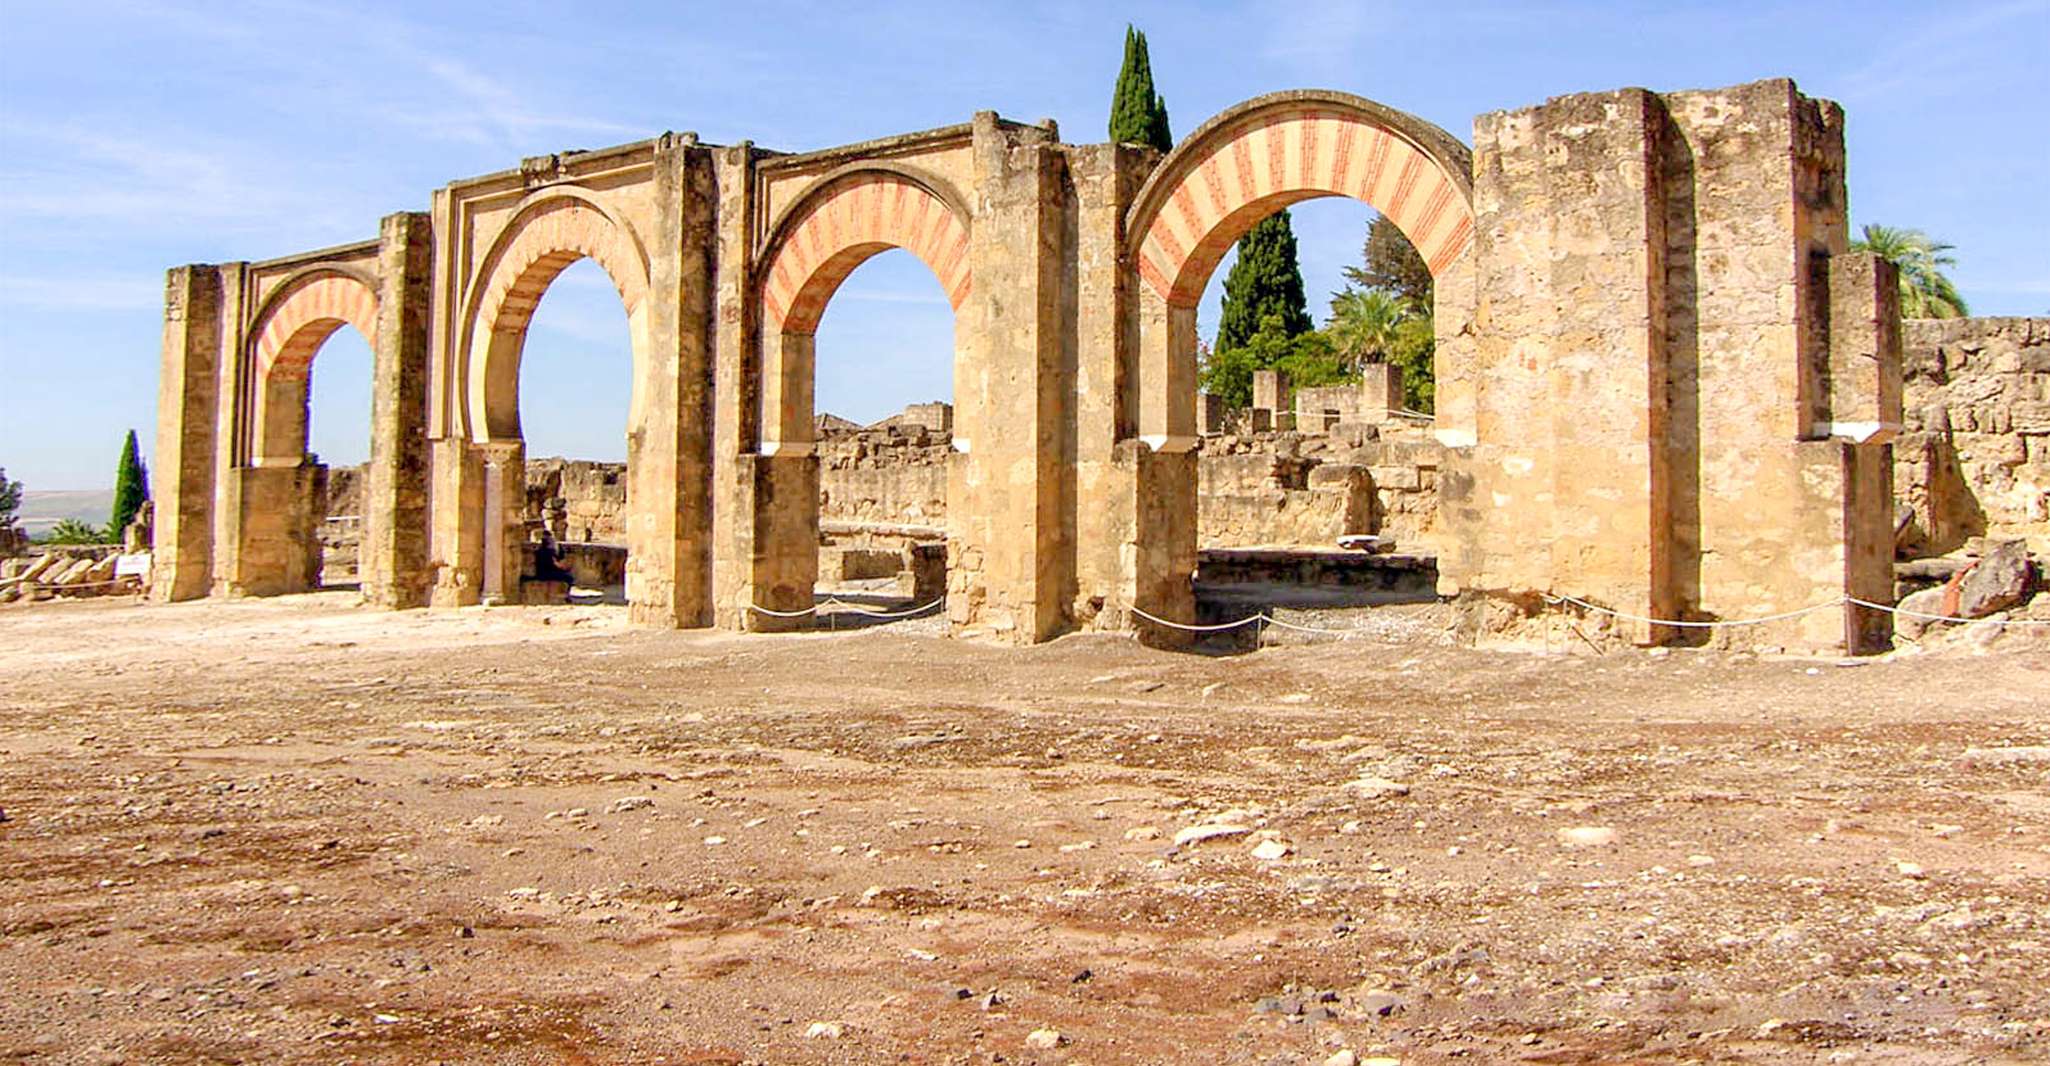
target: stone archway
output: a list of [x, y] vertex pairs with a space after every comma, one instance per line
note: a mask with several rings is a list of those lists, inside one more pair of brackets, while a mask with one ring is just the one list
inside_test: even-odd
[[[667, 620], [674, 612], [653, 601], [663, 595], [645, 580], [651, 556], [669, 557], [659, 549], [664, 524], [647, 513], [674, 506], [677, 474], [674, 455], [650, 447], [643, 420], [653, 375], [674, 373], [655, 358], [649, 327], [649, 263], [634, 228], [579, 188], [555, 186], [536, 193], [511, 217], [482, 259], [457, 334], [464, 342], [457, 361], [467, 466], [476, 477], [475, 490], [445, 504], [441, 525], [477, 542], [476, 557], [482, 562], [481, 595], [520, 603], [527, 550], [525, 446], [520, 417], [520, 365], [532, 316], [547, 288], [568, 266], [587, 257], [597, 263], [615, 285], [628, 320], [632, 384], [627, 423], [627, 601], [635, 615]], [[481, 521], [468, 520], [472, 509], [481, 512]]]
[[629, 425], [637, 420], [649, 355], [647, 301], [649, 265], [631, 225], [605, 212], [594, 200], [554, 187], [520, 212], [486, 258], [466, 314], [466, 422], [472, 441], [485, 444], [519, 441], [519, 364], [532, 314], [549, 285], [571, 264], [586, 257], [596, 262], [614, 283], [627, 315], [634, 362], [634, 398], [630, 406]]
[[1294, 203], [1330, 195], [1357, 198], [1392, 220], [1418, 249], [1436, 278], [1439, 390], [1438, 438], [1448, 444], [1472, 444], [1474, 405], [1463, 344], [1473, 316], [1472, 249], [1475, 235], [1471, 151], [1451, 134], [1421, 119], [1350, 94], [1299, 90], [1262, 96], [1233, 107], [1207, 121], [1164, 158], [1141, 189], [1125, 218], [1125, 256], [1139, 283], [1138, 436], [1146, 447], [1134, 460], [1135, 550], [1124, 593], [1142, 611], [1181, 622], [1194, 619], [1187, 577], [1195, 565], [1196, 306], [1213, 271], [1233, 244], [1263, 218]]
[[246, 354], [253, 401], [244, 429], [244, 455], [254, 466], [297, 466], [304, 460], [308, 429], [308, 393], [312, 361], [326, 340], [344, 325], [352, 326], [368, 344], [376, 344], [378, 299], [373, 282], [354, 273], [334, 268], [319, 268], [281, 287], [258, 316], [254, 336]]
[[[954, 310], [956, 397], [969, 394], [959, 383], [964, 369], [962, 310], [972, 290], [969, 212], [962, 198], [938, 178], [904, 166], [864, 163], [820, 176], [775, 219], [751, 287], [759, 302], [761, 429], [757, 473], [772, 490], [757, 493], [756, 537], [748, 602], [769, 611], [792, 612], [811, 607], [817, 576], [819, 470], [814, 448], [815, 333], [828, 302], [848, 276], [867, 259], [895, 247], [908, 251], [933, 271]], [[797, 623], [771, 615], [749, 611], [751, 628], [786, 628]], [[955, 446], [965, 450], [975, 430], [957, 411]], [[950, 527], [958, 508], [949, 506]]]

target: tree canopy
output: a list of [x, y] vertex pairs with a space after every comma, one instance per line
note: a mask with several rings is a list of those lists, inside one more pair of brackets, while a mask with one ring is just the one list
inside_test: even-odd
[[1128, 24], [1123, 64], [1116, 82], [1109, 124], [1109, 135], [1112, 142], [1148, 145], [1164, 152], [1171, 150], [1173, 143], [1166, 104], [1155, 88], [1145, 34]]
[[1935, 240], [1921, 230], [1869, 224], [1863, 227], [1861, 237], [1851, 242], [1850, 249], [1855, 252], [1869, 252], [1889, 261], [1895, 266], [1899, 278], [1901, 313], [1904, 318], [1952, 318], [1968, 316], [1969, 308], [1943, 269], [1957, 265], [1955, 258], [1948, 254], [1955, 246]]
[[1363, 248], [1363, 266], [1346, 268], [1344, 272], [1349, 283], [1365, 288], [1385, 291], [1400, 299], [1407, 300], [1427, 309], [1431, 307], [1434, 299], [1434, 279], [1427, 264], [1398, 226], [1385, 216], [1377, 214], [1370, 224]]

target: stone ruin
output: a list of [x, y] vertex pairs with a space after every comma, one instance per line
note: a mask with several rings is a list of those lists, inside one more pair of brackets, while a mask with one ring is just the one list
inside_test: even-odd
[[[305, 451], [306, 370], [325, 338], [346, 323], [370, 339], [375, 364], [372, 456], [362, 491], [361, 582], [367, 600], [388, 607], [522, 601], [530, 502], [518, 383], [525, 327], [542, 291], [570, 261], [594, 258], [613, 280], [629, 316], [634, 388], [623, 491], [626, 601], [639, 623], [757, 630], [802, 627], [819, 583], [822, 487], [874, 479], [872, 459], [821, 434], [812, 399], [813, 334], [828, 299], [859, 262], [888, 247], [907, 248], [938, 276], [956, 315], [954, 400], [948, 443], [917, 475], [944, 507], [946, 615], [954, 631], [1031, 642], [1080, 628], [1132, 629], [1150, 643], [1178, 644], [1196, 615], [1194, 580], [1206, 528], [1257, 538], [1236, 498], [1268, 497], [1301, 537], [1322, 522], [1402, 524], [1436, 563], [1436, 591], [1461, 603], [1485, 634], [1580, 601], [1614, 613], [1588, 618], [1596, 637], [1665, 644], [1699, 632], [1631, 619], [1738, 620], [1822, 606], [1772, 624], [1716, 631], [1721, 642], [1854, 652], [1887, 647], [1891, 616], [1844, 600], [1892, 601], [1894, 439], [1902, 430], [1901, 329], [1892, 267], [1848, 250], [1842, 110], [1779, 79], [1713, 91], [1582, 93], [1475, 119], [1472, 146], [1416, 117], [1336, 91], [1273, 93], [1225, 110], [1164, 155], [1138, 146], [1065, 144], [1052, 121], [1021, 125], [986, 112], [961, 125], [796, 155], [676, 133], [602, 150], [545, 156], [436, 190], [430, 211], [387, 216], [376, 240], [271, 260], [176, 267], [168, 279], [158, 454], [155, 597], [289, 592], [313, 581], [325, 476]], [[1359, 198], [1399, 225], [1436, 276], [1436, 417], [1371, 439], [1359, 431], [1389, 400], [1313, 393], [1257, 407], [1245, 432], [1225, 432], [1195, 389], [1195, 303], [1225, 250], [1261, 217], [1294, 202], [1330, 194]]]

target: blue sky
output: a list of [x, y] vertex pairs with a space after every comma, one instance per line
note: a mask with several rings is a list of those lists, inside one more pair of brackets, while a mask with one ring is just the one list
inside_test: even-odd
[[[1571, 3], [1003, 4], [371, 3], [4, 3], [0, 7], [0, 464], [34, 490], [107, 487], [124, 430], [153, 434], [163, 269], [176, 263], [255, 259], [372, 237], [382, 213], [427, 209], [430, 190], [452, 179], [507, 168], [523, 156], [630, 141], [668, 129], [798, 151], [963, 121], [980, 108], [1025, 121], [1054, 116], [1069, 142], [1101, 141], [1127, 20], [1148, 31], [1156, 76], [1179, 135], [1233, 102], [1280, 88], [1323, 87], [1356, 92], [1428, 118], [1470, 141], [1472, 116], [1572, 92], [1640, 85], [1666, 91], [1784, 76], [1847, 107], [1852, 221], [1919, 226], [1958, 246], [1955, 278], [1978, 314], [2050, 313], [2050, 73], [2050, 0], [1967, 3]], [[830, 306], [820, 333], [820, 407], [864, 419], [950, 393], [950, 316], [937, 283], [905, 252], [865, 264]], [[622, 455], [627, 386], [624, 314], [597, 268], [579, 263], [551, 288], [537, 314], [522, 381], [531, 454]], [[344, 329], [315, 361], [314, 449], [331, 462], [359, 462], [367, 452], [368, 349]], [[1316, 201], [1295, 211], [1314, 313], [1358, 252], [1369, 210], [1351, 201]], [[1215, 278], [1204, 329], [1215, 324]]]

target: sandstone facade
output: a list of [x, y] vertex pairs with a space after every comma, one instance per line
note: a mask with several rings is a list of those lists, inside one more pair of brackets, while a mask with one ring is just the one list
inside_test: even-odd
[[[1888, 591], [1890, 438], [1901, 426], [1898, 324], [1888, 267], [1846, 253], [1841, 112], [1776, 80], [1711, 92], [1582, 94], [1476, 120], [1474, 147], [1417, 118], [1341, 92], [1276, 93], [1227, 109], [1164, 156], [1132, 146], [1064, 144], [1052, 122], [1022, 125], [985, 112], [963, 125], [803, 154], [704, 144], [689, 134], [543, 158], [436, 190], [430, 213], [391, 216], [377, 241], [272, 261], [178, 268], [169, 278], [159, 450], [158, 595], [254, 594], [304, 587], [323, 475], [304, 454], [304, 369], [326, 336], [346, 322], [371, 337], [378, 375], [363, 557], [365, 592], [382, 604], [519, 602], [528, 502], [518, 382], [526, 325], [543, 290], [570, 261], [591, 257], [611, 276], [628, 314], [634, 374], [624, 508], [631, 615], [646, 624], [782, 628], [811, 601], [818, 575], [819, 491], [836, 457], [821, 453], [811, 392], [813, 331], [838, 284], [869, 255], [900, 246], [934, 270], [956, 311], [955, 420], [945, 461], [948, 616], [957, 629], [1031, 642], [1082, 626], [1132, 627], [1159, 644], [1182, 638], [1147, 618], [1191, 621], [1202, 468], [1195, 374], [1195, 302], [1223, 253], [1263, 215], [1313, 196], [1356, 196], [1401, 226], [1437, 276], [1439, 507], [1424, 528], [1440, 558], [1441, 591], [1519, 612], [1559, 592], [1632, 616], [1726, 619]], [[1767, 644], [1862, 648], [1884, 637], [1885, 615], [1834, 609], [1730, 636]], [[1331, 462], [1281, 491], [1371, 493], [1373, 463]], [[1686, 634], [1613, 621], [1619, 636], [1657, 642]]]

